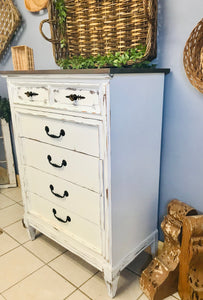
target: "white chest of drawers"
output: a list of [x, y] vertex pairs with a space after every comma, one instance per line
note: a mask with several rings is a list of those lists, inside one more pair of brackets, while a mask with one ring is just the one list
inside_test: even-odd
[[33, 240], [36, 229], [62, 245], [102, 271], [111, 297], [115, 296], [120, 271], [132, 261], [142, 250], [151, 245], [153, 253], [156, 249], [157, 237], [157, 221], [162, 115], [164, 79], [164, 70], [159, 70], [155, 73], [112, 74], [111, 70], [75, 72], [71, 71], [12, 72], [4, 73], [7, 77], [19, 170], [25, 210], [24, 221]]

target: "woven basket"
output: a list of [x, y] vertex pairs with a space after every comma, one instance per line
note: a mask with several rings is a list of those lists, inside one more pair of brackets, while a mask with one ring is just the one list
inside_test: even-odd
[[186, 43], [184, 50], [183, 57], [184, 69], [185, 67], [186, 74], [192, 85], [196, 88], [202, 93], [203, 93], [203, 19], [202, 19], [193, 30], [189, 38]]
[[[40, 25], [40, 31], [44, 38], [50, 42], [52, 42], [54, 55], [56, 63], [60, 58], [71, 57], [81, 55], [85, 57], [100, 55], [105, 55], [109, 53], [122, 52], [135, 47], [141, 44], [146, 46], [146, 51], [142, 61], [147, 59], [149, 60], [156, 57], [157, 12], [157, 0], [64, 0], [65, 6], [67, 10], [66, 25], [65, 32], [62, 34], [58, 20], [58, 15], [54, 5], [54, 0], [49, 0], [48, 5], [48, 11], [49, 19], [42, 21]], [[47, 38], [42, 31], [43, 23], [49, 23], [51, 31], [51, 38]], [[60, 40], [66, 39], [66, 47], [61, 48]]]
[[17, 28], [20, 24], [21, 22], [21, 18], [19, 13], [17, 9], [14, 5], [12, 1], [13, 0], [0, 0], [0, 49], [0, 59], [2, 56], [4, 51], [7, 47], [11, 39]]
[[33, 49], [23, 45], [21, 46], [19, 46], [11, 47], [12, 57], [13, 64], [14, 70], [34, 70], [34, 64]]

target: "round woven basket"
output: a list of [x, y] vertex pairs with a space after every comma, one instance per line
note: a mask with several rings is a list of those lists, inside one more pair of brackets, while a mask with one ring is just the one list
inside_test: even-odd
[[202, 93], [203, 93], [203, 18], [196, 26], [191, 33], [190, 36], [187, 41], [184, 49], [183, 58], [184, 67], [188, 78], [193, 86], [197, 89]]
[[24, 0], [25, 5], [26, 9], [32, 12], [37, 12], [47, 7], [47, 4], [48, 0]]

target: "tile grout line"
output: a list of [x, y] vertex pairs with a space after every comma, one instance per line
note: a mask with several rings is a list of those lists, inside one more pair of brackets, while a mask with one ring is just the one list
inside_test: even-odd
[[88, 298], [91, 300], [95, 300], [93, 299], [81, 290], [80, 289], [78, 290]]
[[[84, 282], [81, 285], [77, 286], [57, 271], [50, 266], [49, 264], [56, 259], [65, 253], [69, 251], [67, 249], [65, 252], [61, 253], [49, 261], [47, 262], [45, 262], [39, 257], [29, 249], [25, 247], [25, 244], [31, 240], [29, 239], [30, 240], [23, 242], [25, 243], [21, 243], [11, 236], [6, 231], [5, 233], [7, 234], [12, 238], [19, 243], [19, 246], [14, 248], [11, 250], [9, 252], [21, 246], [33, 255], [43, 263], [43, 266], [31, 273], [17, 283], [10, 287], [9, 288], [13, 287], [15, 285], [24, 280], [31, 275], [36, 272], [40, 269], [46, 265], [48, 267], [57, 274], [69, 283], [76, 288], [72, 293], [65, 298], [66, 299], [72, 295], [72, 294], [78, 290], [81, 292], [91, 300], [93, 300], [81, 290], [80, 289], [82, 286], [99, 273], [99, 270], [95, 273], [89, 278]], [[130, 271], [130, 272], [138, 277], [139, 277], [136, 273], [129, 269], [127, 270]], [[140, 298], [139, 296], [138, 300]], [[17, 223], [16, 221], [15, 223]]]
[[19, 243], [19, 245], [11, 249], [0, 255], [0, 258], [14, 250], [20, 247], [21, 246]]
[[[65, 252], [60, 254], [51, 260], [47, 262], [45, 262], [39, 257], [29, 249], [28, 249], [23, 245], [25, 244], [21, 244], [21, 246], [29, 252], [38, 259], [44, 264], [43, 267], [46, 266], [56, 273], [70, 284], [76, 288], [77, 290], [77, 286], [71, 282], [61, 274], [52, 268], [49, 264], [51, 262], [65, 253]], [[30, 275], [26, 276], [29, 277], [29, 276]]]
[[[5, 233], [7, 234], [12, 238], [19, 243], [19, 246], [16, 247], [7, 252], [7, 253], [10, 252], [15, 249], [19, 247], [22, 247], [35, 257], [40, 260], [43, 264], [42, 268], [43, 267], [45, 266], [45, 265], [51, 269], [51, 270], [55, 272], [61, 277], [66, 280], [66, 281], [72, 285], [77, 289], [79, 288], [74, 284], [71, 282], [66, 278], [55, 270], [50, 266], [49, 265], [50, 261], [51, 262], [62, 255], [66, 252], [69, 250], [67, 250], [64, 252], [58, 255], [54, 258], [47, 262], [45, 262], [39, 257], [29, 249], [24, 246], [24, 244], [30, 241], [30, 240], [23, 243], [20, 243], [9, 234], [6, 231]], [[31, 273], [24, 278], [19, 281], [18, 283], [22, 281], [26, 278], [28, 277], [35, 272], [35, 271]], [[2, 256], [6, 254], [5, 252]], [[41, 268], [40, 266], [39, 270]], [[37, 268], [36, 272], [38, 270]], [[14, 285], [16, 285], [15, 283]]]
[[[99, 273], [99, 270], [95, 273], [88, 279], [80, 285], [78, 287], [73, 283], [71, 282], [61, 274], [52, 268], [49, 264], [56, 259], [68, 251], [67, 248], [65, 252], [63, 252], [47, 262], [45, 262], [39, 257], [23, 245], [30, 241], [30, 238], [29, 240], [24, 242], [25, 243], [21, 243], [4, 230], [4, 228], [6, 228], [17, 223], [23, 219], [20, 219], [10, 224], [3, 227], [3, 231], [6, 234], [19, 244], [19, 245], [15, 247], [1, 255], [0, 256], [1, 257], [22, 246], [23, 248], [29, 252], [43, 263], [43, 265], [25, 277], [9, 287], [9, 288], [0, 293], [1, 296], [6, 300], [2, 293], [3, 293], [10, 289], [16, 285], [17, 285], [22, 281], [29, 277], [33, 274], [41, 269], [46, 266], [49, 268], [74, 287], [76, 289], [66, 297], [63, 299], [65, 300], [67, 299], [77, 291], [79, 291], [87, 297], [88, 299], [93, 300], [92, 298], [91, 298], [81, 290], [80, 289], [80, 288], [95, 276]], [[1, 193], [1, 190], [0, 193], [1, 194], [10, 200], [14, 201], [14, 203], [5, 207], [0, 209], [0, 211], [17, 204], [23, 208], [23, 204], [24, 203], [20, 204], [21, 201], [17, 201], [15, 200], [10, 196], [5, 193]], [[127, 267], [128, 272], [129, 271], [138, 277], [142, 276], [141, 275], [132, 270]], [[143, 292], [136, 300], [139, 300], [144, 294]], [[180, 299], [174, 296], [172, 294], [171, 297], [177, 300], [179, 300]]]
[[143, 291], [142, 294], [139, 296], [138, 297], [136, 300], [138, 300], [144, 295]]
[[[21, 282], [25, 280], [25, 279], [29, 277], [33, 274], [41, 269], [46, 266], [56, 273], [75, 288], [77, 288], [73, 291], [76, 291], [78, 288], [72, 283], [59, 273], [55, 270], [51, 268], [48, 264], [50, 262], [46, 263], [41, 259], [30, 251], [30, 250], [23, 246], [23, 244], [20, 244], [19, 247], [21, 246], [26, 250], [29, 252], [43, 263], [43, 265], [26, 276], [5, 290], [4, 290], [0, 293], [3, 293], [7, 291], [13, 287], [17, 285]], [[61, 255], [57, 256], [58, 257], [63, 254], [59, 254]], [[69, 297], [69, 296], [70, 295], [66, 296]]]
[[69, 300], [67, 299], [75, 293], [75, 292], [79, 291], [80, 292], [88, 298], [88, 299], [93, 300], [92, 298], [91, 298], [86, 294], [78, 288], [69, 295], [62, 300]]
[[[25, 247], [25, 244], [30, 241], [27, 241], [23, 243], [24, 244], [19, 243], [19, 246], [21, 246], [37, 258], [44, 264], [42, 267], [46, 266], [48, 267], [57, 274], [65, 280], [70, 284], [76, 288], [73, 293], [77, 290], [78, 290], [87, 282], [97, 274], [99, 273], [99, 270], [95, 273], [89, 278], [81, 284], [82, 285], [77, 286], [53, 268], [49, 265], [50, 263], [65, 253], [69, 251], [67, 249], [66, 251], [61, 253], [49, 261], [47, 262], [45, 262], [39, 257], [29, 249]], [[82, 291], [80, 289], [80, 293], [81, 292], [91, 300], [92, 300], [91, 298]], [[21, 281], [28, 277], [35, 272], [39, 270], [37, 270], [28, 275], [24, 278]], [[72, 293], [65, 298], [65, 299], [71, 295]]]
[[[0, 211], [12, 206], [16, 205], [18, 203], [14, 201], [14, 203], [2, 208], [0, 208]], [[8, 200], [12, 200], [12, 201], [14, 200], [10, 199]]]
[[[20, 244], [18, 245], [22, 245], [21, 246], [29, 241], [30, 240], [26, 240], [26, 241], [22, 243], [20, 242], [11, 235], [6, 231], [3, 229], [3, 232], [13, 239], [14, 240]], [[20, 220], [6, 227], [4, 227], [5, 229], [10, 226], [14, 225], [14, 224], [19, 222]]]
[[24, 244], [28, 242], [29, 241], [23, 242], [25, 243], [20, 243], [6, 232], [5, 233], [19, 243], [20, 244], [16, 247], [12, 249], [0, 256], [1, 257], [10, 252], [20, 247], [22, 247], [26, 250], [36, 258], [40, 260], [43, 264], [42, 266], [29, 274], [14, 284], [12, 285], [7, 289], [3, 291], [3, 293], [14, 286], [18, 284], [22, 281], [24, 280], [39, 270], [45, 266], [49, 267], [51, 269], [70, 284], [76, 288], [77, 290], [78, 288], [73, 283], [68, 280], [55, 270], [48, 265], [49, 263], [57, 258], [66, 252], [66, 251], [60, 254], [48, 262], [47, 263], [45, 262], [34, 253], [25, 247]]
[[13, 224], [20, 222], [18, 221], [22, 221], [23, 218], [21, 216], [21, 218], [10, 224], [5, 226], [2, 228], [3, 230], [10, 226], [15, 225]]
[[91, 279], [95, 276], [101, 271], [97, 270], [98, 271], [94, 274], [88, 279], [77, 288], [79, 289]]
[[7, 193], [3, 194], [5, 193], [0, 193], [0, 195], [2, 195], [11, 200], [15, 201], [16, 202], [20, 202], [18, 201], [17, 201], [11, 197], [6, 194]]
[[[24, 280], [30, 276], [44, 267], [43, 265], [37, 269], [29, 274], [29, 275], [26, 276], [12, 285], [8, 288], [2, 291], [1, 294], [5, 293], [7, 291], [17, 285]], [[6, 299], [5, 296], [4, 298]]]
[[[92, 300], [91, 298], [82, 291], [80, 290], [80, 286], [81, 287], [98, 273], [100, 272], [98, 271], [95, 273], [88, 279], [84, 282], [78, 287], [57, 271], [50, 266], [49, 263], [50, 263], [68, 251], [68, 250], [58, 255], [49, 261], [48, 262], [44, 262], [43, 260], [30, 250], [23, 245], [28, 242], [30, 241], [23, 242], [25, 243], [20, 243], [17, 240], [13, 239], [19, 243], [20, 244], [18, 246], [3, 254], [2, 256], [8, 253], [17, 248], [22, 247], [29, 252], [43, 263], [43, 265], [38, 269], [32, 272], [28, 275], [13, 285], [11, 286], [7, 289], [2, 292], [4, 292], [16, 285], [30, 276], [45, 266], [46, 266], [52, 270], [53, 271], [70, 284], [76, 288], [72, 293], [65, 298], [65, 299], [69, 297], [71, 295], [78, 290], [81, 292], [91, 300]], [[8, 234], [11, 238], [13, 237]], [[7, 234], [6, 231], [5, 233]]]
[[[1, 255], [0, 256], [1, 257], [14, 250], [20, 247], [22, 247], [33, 255], [43, 263], [43, 265], [39, 268], [17, 282], [9, 287], [9, 288], [3, 291], [3, 293], [10, 289], [32, 275], [33, 274], [41, 269], [45, 266], [46, 266], [56, 273], [57, 274], [67, 282], [72, 285], [75, 289], [75, 290], [66, 297], [65, 296], [64, 300], [67, 299], [78, 290], [79, 291], [83, 294], [89, 299], [92, 300], [91, 298], [82, 291], [80, 289], [81, 285], [82, 286], [97, 274], [100, 271], [98, 271], [92, 275], [89, 279], [84, 282], [78, 287], [74, 284], [71, 282], [61, 274], [52, 268], [49, 264], [56, 259], [68, 251], [68, 250], [58, 255], [48, 262], [47, 263], [45, 262], [39, 257], [34, 253], [27, 248], [23, 245], [30, 241], [30, 238], [29, 240], [24, 242], [25, 243], [21, 243], [10, 235], [10, 234], [3, 230], [3, 232], [19, 244], [18, 246], [8, 251]], [[6, 208], [14, 205], [17, 204], [21, 206], [24, 206], [12, 198], [7, 195], [2, 193], [2, 195], [3, 195], [10, 200], [14, 201], [14, 203], [5, 207]], [[16, 223], [18, 223], [21, 219], [18, 220], [4, 227], [5, 228], [6, 228]], [[6, 299], [1, 292], [0, 296], [1, 294], [3, 298]], [[1, 210], [5, 209], [3, 208], [2, 208]]]

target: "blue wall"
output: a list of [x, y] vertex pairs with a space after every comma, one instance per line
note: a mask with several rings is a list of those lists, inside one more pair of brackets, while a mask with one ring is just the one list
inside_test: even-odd
[[[193, 1], [189, 0], [159, 0], [158, 29], [158, 56], [155, 61], [158, 67], [171, 68], [171, 73], [166, 76], [165, 87], [164, 115], [163, 124], [163, 134], [161, 168], [160, 189], [160, 222], [166, 213], [167, 204], [172, 198], [177, 198], [193, 206], [203, 213], [203, 95], [192, 86], [185, 75], [182, 59], [182, 55], [185, 44], [192, 30], [201, 19], [203, 15], [203, 0], [197, 0]], [[44, 14], [33, 14], [27, 11], [24, 6], [24, 1], [20, 0], [15, 0], [17, 6], [23, 16], [24, 22], [19, 38], [14, 39], [12, 45], [26, 45], [34, 49], [35, 65], [36, 69], [54, 69], [58, 68], [54, 61], [51, 44], [44, 40], [39, 31], [39, 24], [41, 20], [47, 18], [47, 12], [41, 12]], [[11, 56], [9, 56], [6, 62], [0, 62], [0, 70], [13, 70]], [[7, 96], [6, 84], [4, 79], [0, 79], [0, 95]], [[49, 35], [48, 30], [46, 26], [46, 34]]]
[[160, 1], [159, 6], [159, 25], [158, 48], [158, 65], [161, 67], [170, 67], [171, 73], [166, 76], [165, 87], [165, 96], [163, 126], [162, 156], [161, 163], [160, 194], [160, 222], [166, 213], [167, 204], [171, 199], [176, 198], [193, 206], [203, 213], [203, 95], [192, 86], [186, 76], [182, 62], [184, 46], [190, 34], [193, 29], [203, 16], [203, 4], [202, 0], [197, 0], [193, 1], [189, 0], [179, 1], [172, 0], [168, 1]]

